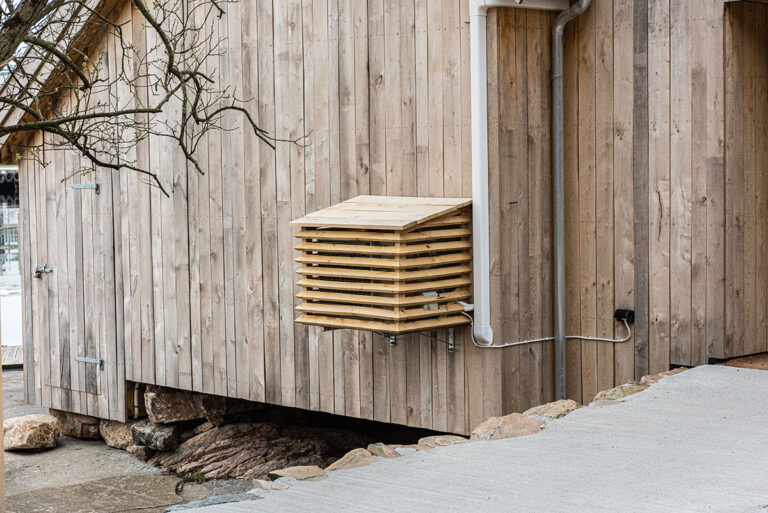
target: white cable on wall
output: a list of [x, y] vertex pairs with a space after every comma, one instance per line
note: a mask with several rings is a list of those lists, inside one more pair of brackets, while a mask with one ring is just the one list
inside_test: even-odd
[[[513, 342], [500, 345], [486, 345], [478, 343], [474, 336], [474, 330], [471, 328], [472, 341], [474, 345], [480, 348], [486, 348], [490, 349], [503, 348], [524, 345], [541, 342], [554, 341], [554, 337], [547, 337]], [[589, 341], [615, 343], [621, 343], [626, 342], [630, 339], [632, 334], [630, 326], [626, 319], [622, 319], [627, 331], [627, 335], [623, 338], [619, 339], [614, 339], [595, 337], [591, 337], [576, 335], [566, 336], [566, 339], [575, 339]], [[459, 312], [463, 315], [470, 319], [472, 325], [474, 321], [472, 316], [465, 312]]]

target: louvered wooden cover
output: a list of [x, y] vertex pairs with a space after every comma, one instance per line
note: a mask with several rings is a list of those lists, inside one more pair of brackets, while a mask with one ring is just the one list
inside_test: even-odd
[[471, 200], [458, 198], [425, 198], [378, 196], [360, 196], [292, 221], [302, 229], [296, 235], [301, 241], [296, 248], [302, 253], [296, 260], [300, 264], [298, 284], [302, 289], [298, 296], [302, 301], [296, 308], [300, 314], [296, 322], [330, 328], [360, 329], [395, 334], [449, 327], [469, 323], [457, 301], [471, 297]]

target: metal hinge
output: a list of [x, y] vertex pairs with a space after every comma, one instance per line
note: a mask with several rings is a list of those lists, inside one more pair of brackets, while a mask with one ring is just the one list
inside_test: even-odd
[[99, 365], [99, 369], [103, 371], [104, 369], [104, 359], [86, 357], [78, 356], [77, 356], [73, 358], [75, 361], [84, 363], [97, 364]]
[[72, 189], [93, 189], [97, 195], [100, 193], [100, 185], [97, 183], [83, 183], [85, 184], [80, 183], [82, 184], [73, 184], [71, 185]]
[[46, 263], [43, 267], [36, 267], [34, 273], [34, 277], [38, 279], [42, 278], [42, 274], [46, 274], [53, 273], [53, 268], [48, 266]]

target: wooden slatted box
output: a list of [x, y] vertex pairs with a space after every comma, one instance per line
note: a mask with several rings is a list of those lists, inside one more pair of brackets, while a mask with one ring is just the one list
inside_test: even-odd
[[389, 334], [397, 334], [456, 326], [468, 323], [468, 318], [461, 314], [463, 308], [456, 302], [471, 298], [471, 200], [459, 198], [426, 198], [379, 196], [360, 196], [313, 213], [291, 222], [301, 229], [295, 236], [301, 240], [296, 248], [301, 254], [297, 257], [301, 303], [296, 308], [300, 314], [295, 322], [329, 328], [361, 329]]

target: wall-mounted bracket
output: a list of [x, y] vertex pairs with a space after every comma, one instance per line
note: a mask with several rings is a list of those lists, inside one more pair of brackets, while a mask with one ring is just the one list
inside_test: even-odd
[[81, 190], [86, 189], [93, 189], [97, 195], [100, 194], [100, 185], [97, 183], [82, 183], [78, 184], [72, 184], [71, 187], [73, 189], [77, 189]]
[[423, 332], [418, 332], [418, 334], [434, 340], [438, 342], [445, 343], [448, 347], [448, 351], [450, 354], [454, 354], [456, 349], [455, 340], [455, 328], [447, 328], [447, 339], [443, 339], [436, 336], [431, 333]]
[[78, 362], [92, 364], [98, 364], [100, 370], [104, 370], [104, 359], [77, 356], [73, 359]]

